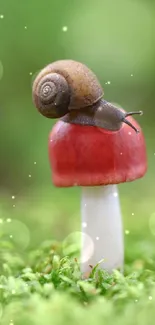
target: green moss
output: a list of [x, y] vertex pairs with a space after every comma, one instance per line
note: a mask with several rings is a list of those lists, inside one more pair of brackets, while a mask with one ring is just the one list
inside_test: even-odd
[[[155, 313], [154, 305], [155, 293], [155, 254], [151, 242], [138, 241], [138, 248], [135, 236], [129, 239], [136, 248], [132, 254], [130, 250], [126, 250], [126, 257], [127, 261], [125, 267], [124, 275], [117, 271], [110, 275], [106, 272], [102, 271], [97, 267], [92, 270], [89, 278], [84, 280], [81, 275], [78, 261], [74, 257], [68, 256], [63, 256], [63, 252], [61, 243], [46, 241], [36, 250], [28, 252], [25, 256], [17, 251], [13, 244], [11, 245], [5, 241], [1, 240], [1, 265], [0, 288], [0, 310], [1, 324], [4, 325], [12, 324], [17, 325], [40, 325], [44, 324], [49, 325], [62, 325], [66, 324], [77, 325], [82, 323], [92, 325], [97, 324], [101, 325], [105, 323], [111, 324], [134, 325], [152, 324]], [[149, 255], [144, 254], [147, 246], [151, 248]]]

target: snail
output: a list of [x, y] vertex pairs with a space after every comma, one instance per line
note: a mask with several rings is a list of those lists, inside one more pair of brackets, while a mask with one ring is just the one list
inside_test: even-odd
[[34, 104], [40, 113], [47, 118], [59, 118], [68, 123], [96, 126], [105, 128], [112, 131], [116, 131], [120, 129], [123, 123], [126, 123], [138, 133], [139, 132], [130, 121], [127, 120], [127, 117], [135, 114], [142, 114], [142, 111], [127, 113], [110, 103], [104, 100], [103, 99], [104, 92], [95, 74], [84, 64], [71, 60], [60, 60], [50, 64], [40, 71], [33, 83], [32, 95]]

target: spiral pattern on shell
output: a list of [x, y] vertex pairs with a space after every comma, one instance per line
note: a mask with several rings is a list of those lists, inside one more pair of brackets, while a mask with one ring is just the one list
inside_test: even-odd
[[64, 77], [63, 76], [58, 74], [59, 73], [49, 73], [40, 78], [38, 74], [38, 76], [35, 81], [33, 85], [33, 100], [35, 104], [35, 105], [41, 114], [49, 118], [55, 118], [63, 116], [68, 112], [68, 107], [70, 99], [70, 94], [68, 84]]

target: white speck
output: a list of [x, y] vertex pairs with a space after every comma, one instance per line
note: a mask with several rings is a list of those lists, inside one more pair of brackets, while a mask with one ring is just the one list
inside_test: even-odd
[[127, 235], [131, 232], [129, 230], [125, 230], [125, 234]]
[[12, 221], [9, 217], [6, 221], [9, 223]]
[[102, 106], [98, 108], [98, 112], [101, 112], [103, 108], [102, 107]]
[[99, 237], [96, 237], [96, 240], [99, 240]]
[[0, 19], [3, 19], [4, 17], [4, 15], [2, 13], [0, 16]]
[[27, 26], [24, 26], [24, 29], [27, 30]]
[[68, 31], [68, 27], [67, 26], [63, 26], [62, 29], [63, 32], [67, 32]]
[[28, 177], [31, 178], [31, 174], [29, 174]]
[[32, 75], [32, 72], [29, 72], [29, 75]]
[[13, 205], [13, 208], [15, 208], [15, 205]]
[[50, 139], [50, 142], [53, 142], [53, 139]]
[[84, 206], [86, 207], [87, 205], [85, 202]]
[[131, 74], [131, 77], [133, 77], [133, 74]]
[[115, 191], [113, 194], [114, 197], [117, 197], [118, 195], [117, 191], [116, 193]]
[[121, 153], [120, 151], [120, 155], [123, 155], [122, 151]]
[[13, 295], [17, 293], [16, 292], [13, 288], [12, 293]]
[[108, 81], [104, 83], [110, 85], [111, 83], [112, 82]]
[[129, 135], [131, 135], [131, 132], [128, 132]]
[[15, 199], [15, 196], [12, 196], [12, 199]]
[[86, 228], [87, 227], [87, 223], [85, 222], [83, 222], [82, 225], [83, 228]]
[[3, 219], [0, 219], [0, 224], [4, 223], [3, 222]]
[[35, 160], [34, 165], [36, 165], [36, 161]]
[[152, 300], [152, 296], [149, 296], [149, 300], [151, 301]]
[[137, 303], [138, 301], [136, 298], [135, 302]]
[[134, 213], [132, 213], [132, 216], [134, 216]]
[[13, 235], [10, 235], [11, 240], [13, 237]]
[[13, 321], [11, 319], [9, 325], [14, 325]]

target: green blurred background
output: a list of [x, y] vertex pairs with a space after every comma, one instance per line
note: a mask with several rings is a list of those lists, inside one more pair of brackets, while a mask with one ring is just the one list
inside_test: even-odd
[[24, 250], [29, 247], [38, 245], [42, 240], [53, 238], [59, 240], [63, 240], [72, 232], [80, 231], [80, 188], [58, 189], [52, 186], [47, 150], [47, 139], [54, 122], [40, 116], [32, 104], [31, 93], [32, 83], [37, 72], [47, 64], [58, 59], [75, 59], [88, 65], [97, 75], [103, 86], [106, 99], [119, 104], [126, 110], [143, 110], [144, 116], [137, 118], [142, 127], [146, 138], [148, 157], [148, 172], [143, 179], [131, 183], [123, 184], [119, 186], [122, 211], [124, 219], [124, 227], [132, 233], [139, 234], [145, 226], [145, 235], [154, 240], [155, 230], [155, 138], [155, 91], [155, 72], [154, 49], [155, 26], [154, 1], [143, 0], [64, 0], [29, 0], [25, 1], [13, 0], [0, 0], [0, 145], [0, 223], [5, 225], [7, 233], [20, 249]]

